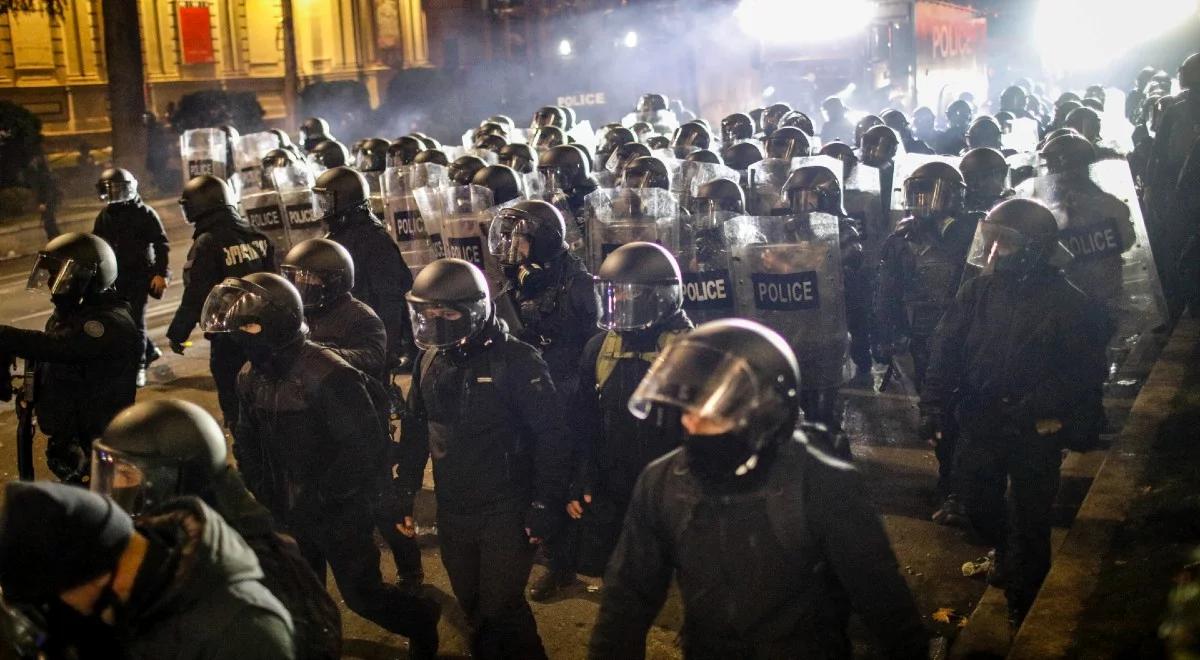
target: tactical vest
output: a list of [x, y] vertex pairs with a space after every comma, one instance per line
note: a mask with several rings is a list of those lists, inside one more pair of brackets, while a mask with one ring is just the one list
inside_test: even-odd
[[598, 355], [596, 365], [596, 387], [597, 391], [602, 389], [617, 366], [618, 360], [627, 359], [640, 359], [652, 364], [667, 346], [691, 329], [665, 330], [658, 337], [656, 350], [647, 352], [637, 352], [626, 350], [624, 346], [624, 339], [618, 332], [610, 332], [605, 336]]

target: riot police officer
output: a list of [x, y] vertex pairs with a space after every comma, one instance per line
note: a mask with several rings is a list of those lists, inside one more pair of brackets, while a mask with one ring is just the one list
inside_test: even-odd
[[[265, 236], [251, 228], [238, 212], [232, 191], [223, 180], [206, 175], [194, 178], [185, 185], [180, 201], [185, 220], [196, 227], [183, 274], [184, 290], [181, 301], [166, 332], [171, 350], [177, 354], [184, 354], [188, 338], [201, 317], [204, 302], [212, 288], [227, 277], [240, 276], [262, 271], [273, 271], [276, 267], [275, 248]], [[236, 378], [246, 359], [240, 347], [224, 336], [210, 337], [210, 369], [213, 376], [225, 425], [232, 429], [237, 420]]]
[[677, 129], [671, 139], [670, 146], [676, 158], [682, 159], [695, 151], [708, 148], [711, 142], [711, 135], [705, 125], [697, 121], [692, 121], [683, 124]]
[[[917, 167], [904, 183], [905, 205], [911, 215], [903, 220], [882, 247], [874, 306], [877, 323], [875, 330], [876, 356], [893, 363], [890, 368], [895, 369], [897, 356], [907, 352], [912, 358], [912, 382], [920, 390], [929, 361], [930, 342], [940, 318], [953, 301], [962, 277], [966, 257], [975, 233], [975, 220], [963, 212], [964, 182], [961, 173], [952, 165], [938, 160]], [[951, 428], [935, 446], [939, 465], [938, 496], [944, 500], [942, 509], [949, 515], [946, 522], [954, 522], [958, 509], [952, 475], [955, 439]]]
[[1106, 374], [1104, 321], [1096, 316], [1093, 304], [1065, 278], [1057, 265], [1070, 258], [1058, 241], [1058, 226], [1050, 210], [1034, 200], [1011, 199], [994, 208], [980, 225], [984, 246], [971, 260], [985, 273], [965, 283], [944, 314], [931, 343], [930, 365], [921, 394], [922, 434], [938, 443], [952, 422], [961, 428], [956, 472], [962, 497], [973, 528], [996, 549], [992, 580], [1005, 586], [1010, 622], [1018, 626], [1028, 610], [1050, 566], [1052, 509], [1058, 487], [1062, 448], [1084, 449], [1103, 423], [1101, 388]]
[[411, 136], [402, 136], [390, 144], [387, 150], [387, 161], [386, 163], [388, 167], [396, 167], [413, 164], [417, 154], [424, 150], [424, 145], [418, 140]]
[[960, 169], [964, 179], [965, 189], [964, 210], [968, 213], [977, 215], [979, 220], [998, 203], [1014, 193], [1008, 186], [1009, 165], [1003, 155], [994, 148], [974, 148], [965, 154], [960, 164]]
[[637, 139], [630, 129], [622, 127], [617, 127], [607, 132], [598, 146], [595, 161], [595, 169], [600, 170], [605, 169], [612, 154], [621, 146], [625, 144], [636, 143]]
[[901, 138], [906, 153], [934, 154], [932, 148], [924, 142], [914, 136], [908, 120], [904, 113], [895, 109], [890, 109], [883, 112], [880, 117], [884, 124], [896, 131]]
[[835, 141], [840, 141], [848, 144], [852, 144], [855, 136], [854, 127], [846, 118], [847, 109], [839, 97], [832, 96], [825, 99], [821, 107], [824, 118], [824, 123], [821, 129], [821, 138], [823, 143], [829, 143]]
[[383, 322], [387, 331], [387, 367], [389, 371], [403, 366], [411, 356], [410, 337], [404, 295], [412, 285], [412, 275], [397, 246], [390, 238], [381, 222], [370, 209], [367, 182], [361, 174], [347, 167], [338, 167], [322, 173], [313, 188], [321, 215], [321, 220], [328, 229], [328, 238], [344, 246], [354, 260], [355, 276], [352, 292], [355, 298], [368, 305]]
[[298, 542], [301, 553], [322, 581], [329, 567], [349, 608], [393, 633], [409, 637], [412, 657], [433, 658], [438, 648], [437, 623], [441, 608], [430, 599], [411, 596], [381, 581], [378, 550], [372, 539], [371, 499], [390, 476], [384, 454], [388, 435], [387, 423], [369, 389], [368, 377], [329, 351], [304, 338], [302, 301], [294, 286], [278, 275], [257, 272], [241, 278], [229, 278], [214, 288], [205, 304], [204, 331], [226, 335], [244, 349], [251, 366], [239, 375], [237, 389], [241, 412], [234, 430], [234, 452], [248, 488]]
[[525, 174], [533, 172], [539, 159], [529, 145], [521, 143], [509, 143], [499, 150], [498, 157], [498, 164], [508, 166], [518, 173]]
[[920, 140], [932, 149], [935, 143], [937, 136], [937, 132], [935, 127], [936, 121], [936, 117], [933, 111], [926, 106], [922, 106], [913, 111], [913, 134], [915, 138]]
[[48, 293], [54, 307], [43, 331], [24, 330], [0, 324], [0, 355], [7, 360], [17, 356], [35, 362], [38, 388], [33, 407], [42, 431], [48, 438], [45, 458], [52, 472], [63, 482], [82, 483], [88, 481], [91, 442], [118, 411], [134, 402], [137, 367], [144, 350], [143, 340], [122, 296], [112, 288], [118, 277], [118, 261], [111, 247], [96, 235], [82, 233], [65, 233], [52, 240], [39, 252], [28, 281], [29, 290]]
[[643, 156], [634, 159], [622, 170], [621, 179], [621, 186], [628, 189], [657, 188], [669, 191], [671, 183], [668, 169], [661, 159], [653, 156]]
[[319, 172], [337, 167], [345, 166], [351, 163], [350, 153], [344, 145], [336, 140], [328, 139], [318, 143], [309, 151], [307, 159], [314, 171]]
[[553, 536], [561, 525], [569, 475], [569, 451], [558, 394], [546, 366], [534, 348], [510, 335], [497, 320], [484, 274], [471, 263], [457, 259], [440, 259], [422, 269], [409, 293], [415, 339], [422, 348], [414, 371], [401, 447], [405, 452], [398, 471], [400, 491], [409, 498], [404, 502], [406, 531], [412, 535], [411, 497], [420, 490], [426, 464], [432, 452], [441, 554], [453, 591], [468, 619], [472, 652], [478, 657], [537, 659], [546, 657], [524, 590], [530, 574], [535, 545]]
[[967, 148], [963, 153], [971, 149], [988, 148], [999, 150], [1003, 149], [1001, 141], [1002, 130], [998, 122], [992, 117], [984, 115], [975, 119], [968, 129], [965, 140]]
[[[388, 373], [386, 359], [387, 337], [384, 324], [369, 306], [354, 298], [351, 292], [355, 282], [354, 262], [348, 251], [338, 243], [328, 239], [317, 238], [305, 241], [293, 247], [283, 259], [280, 271], [297, 289], [302, 299], [309, 340], [330, 350], [350, 365], [381, 383], [387, 382]], [[419, 550], [414, 540], [399, 533], [394, 526], [395, 522], [382, 507], [375, 507], [376, 526], [391, 550], [397, 567], [399, 586], [413, 592], [425, 580]]]
[[863, 142], [864, 135], [872, 128], [876, 126], [881, 126], [885, 125], [880, 116], [869, 114], [861, 118], [855, 125], [854, 144], [861, 149]]
[[754, 121], [745, 113], [732, 113], [721, 120], [720, 128], [722, 148], [727, 148], [737, 142], [752, 139], [755, 132]]
[[138, 193], [138, 181], [129, 171], [121, 168], [110, 168], [101, 173], [97, 186], [98, 197], [107, 204], [96, 218], [92, 232], [110, 245], [117, 257], [118, 273], [115, 288], [129, 302], [131, 314], [142, 336], [145, 347], [137, 374], [137, 385], [142, 388], [146, 381], [146, 367], [162, 355], [149, 339], [145, 330], [145, 307], [149, 295], [159, 299], [165, 291], [170, 273], [168, 266], [169, 243], [161, 221], [153, 208], [145, 204]]
[[486, 162], [477, 156], [471, 155], [465, 155], [459, 157], [449, 164], [448, 169], [448, 175], [451, 181], [456, 185], [461, 186], [465, 186], [470, 184], [475, 174], [487, 166]]
[[860, 146], [860, 159], [862, 164], [879, 170], [880, 199], [882, 210], [885, 217], [891, 207], [891, 196], [893, 188], [895, 170], [894, 162], [899, 149], [899, 136], [892, 128], [882, 125], [869, 128], [863, 136]]
[[295, 657], [311, 660], [336, 660], [341, 657], [341, 618], [338, 607], [300, 554], [295, 542], [276, 532], [270, 513], [250, 495], [239, 472], [227, 463], [226, 438], [216, 420], [201, 407], [183, 400], [157, 400], [134, 404], [116, 416], [93, 446], [94, 475], [90, 490], [110, 497], [131, 516], [153, 515], [162, 504], [177, 497], [196, 496], [215, 511], [250, 545], [263, 570], [263, 584], [290, 613], [295, 630]]
[[324, 118], [318, 117], [310, 117], [303, 122], [300, 129], [300, 142], [305, 152], [310, 152], [321, 142], [334, 140], [328, 123]]
[[564, 194], [570, 210], [576, 218], [582, 218], [586, 197], [597, 189], [597, 184], [591, 175], [591, 169], [587, 158], [572, 145], [562, 145], [542, 152], [538, 160], [538, 170], [542, 177], [548, 194], [553, 194], [556, 189]]
[[666, 419], [667, 431], [681, 435], [682, 447], [648, 466], [637, 480], [620, 540], [607, 569], [600, 610], [589, 646], [590, 659], [643, 657], [646, 634], [666, 597], [673, 577], [678, 582], [687, 623], [681, 639], [685, 656], [710, 658], [789, 657], [849, 657], [852, 651], [845, 627], [853, 610], [893, 658], [926, 658], [929, 641], [877, 514], [866, 499], [856, 469], [814, 447], [808, 435], [823, 432], [810, 426], [796, 431], [800, 378], [796, 358], [782, 337], [751, 320], [727, 319], [704, 324], [665, 347], [633, 394], [627, 409], [641, 420]]
[[967, 130], [970, 126], [974, 112], [970, 104], [964, 100], [960, 99], [953, 102], [947, 107], [946, 114], [948, 121], [948, 125], [945, 130], [939, 133], [934, 147], [938, 154], [959, 155], [967, 148], [966, 139]]

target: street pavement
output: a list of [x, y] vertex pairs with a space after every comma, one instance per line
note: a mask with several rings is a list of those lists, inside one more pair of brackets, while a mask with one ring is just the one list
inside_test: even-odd
[[[848, 429], [857, 466], [862, 470], [869, 494], [881, 512], [902, 572], [914, 592], [922, 616], [937, 635], [952, 637], [986, 590], [982, 578], [964, 578], [960, 566], [986, 552], [966, 531], [932, 524], [936, 462], [932, 449], [915, 439], [916, 399], [903, 390], [879, 394], [869, 389], [845, 389]], [[176, 203], [158, 205], [171, 239], [171, 266], [176, 275], [161, 302], [152, 300], [146, 311], [151, 338], [164, 350], [164, 357], [151, 368], [148, 386], [139, 392], [139, 399], [180, 398], [198, 403], [219, 417], [219, 410], [207, 364], [208, 344], [197, 330], [192, 335], [193, 344], [182, 357], [168, 352], [164, 333], [182, 292], [179, 274], [190, 240], [190, 228], [181, 221]], [[586, 657], [586, 643], [599, 606], [598, 579], [585, 579], [552, 602], [532, 605], [549, 657], [571, 659]], [[432, 494], [427, 491], [418, 500], [418, 525], [428, 533], [420, 538], [426, 575], [432, 593], [446, 605], [441, 628], [444, 657], [469, 657], [464, 618], [454, 603], [436, 545]], [[23, 291], [32, 257], [0, 262], [0, 321], [25, 328], [41, 328], [49, 313], [49, 300]], [[1102, 453], [1070, 454], [1064, 463], [1062, 486], [1056, 510], [1055, 544], [1065, 533], [1101, 461]], [[343, 608], [346, 658], [407, 658], [405, 639], [390, 634]], [[683, 617], [677, 594], [673, 594], [649, 636], [647, 658], [681, 658], [677, 637]], [[1153, 359], [1153, 345], [1145, 357], [1118, 378], [1122, 384], [1110, 386], [1106, 406], [1115, 433], [1123, 420]], [[10, 405], [0, 410], [0, 480], [15, 479], [15, 416]], [[861, 626], [851, 627], [861, 656], [878, 657]], [[48, 475], [42, 454], [43, 438], [36, 449], [38, 475]], [[395, 569], [386, 551], [382, 567], [386, 579], [394, 579]], [[935, 621], [933, 614], [941, 610], [948, 622]], [[545, 571], [540, 563], [534, 570], [533, 580]], [[427, 472], [427, 487], [433, 486]]]

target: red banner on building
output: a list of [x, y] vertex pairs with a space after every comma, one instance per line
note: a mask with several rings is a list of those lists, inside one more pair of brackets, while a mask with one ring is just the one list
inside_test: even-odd
[[211, 17], [210, 8], [207, 4], [202, 5], [179, 6], [179, 27], [183, 64], [214, 63], [214, 50], [211, 29]]

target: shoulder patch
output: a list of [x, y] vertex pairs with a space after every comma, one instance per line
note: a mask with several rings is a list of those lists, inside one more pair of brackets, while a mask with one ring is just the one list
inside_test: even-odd
[[105, 332], [105, 325], [101, 322], [95, 319], [86, 321], [83, 325], [83, 329], [84, 333], [93, 338], [99, 338], [103, 336]]

